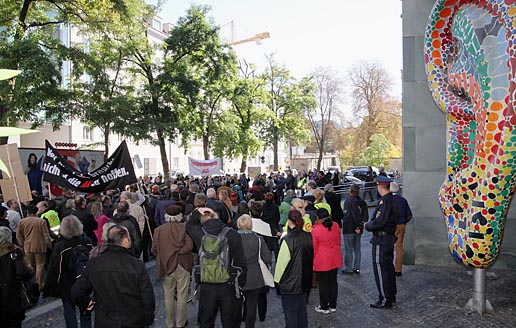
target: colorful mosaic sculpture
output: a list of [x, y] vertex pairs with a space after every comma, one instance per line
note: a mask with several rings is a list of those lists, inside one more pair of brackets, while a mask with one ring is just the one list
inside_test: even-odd
[[447, 177], [440, 191], [439, 200], [448, 230], [449, 248], [455, 260], [471, 267], [486, 268], [493, 264], [499, 254], [508, 208], [516, 185], [516, 117], [514, 108], [516, 100], [516, 0], [438, 0], [431, 13], [425, 36], [425, 59], [429, 88], [438, 107], [445, 113], [447, 121]]

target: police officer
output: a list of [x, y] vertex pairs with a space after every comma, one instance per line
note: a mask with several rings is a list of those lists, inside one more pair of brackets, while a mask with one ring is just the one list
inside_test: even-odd
[[373, 270], [374, 268], [375, 279], [379, 294], [378, 301], [369, 305], [374, 308], [392, 308], [392, 304], [396, 302], [396, 295], [397, 291], [394, 264], [393, 266], [396, 224], [396, 220], [398, 211], [398, 205], [393, 199], [393, 195], [390, 191], [390, 183], [393, 180], [384, 176], [377, 176], [376, 181], [378, 191], [381, 197], [373, 216], [370, 221], [364, 224], [365, 229], [372, 232], [373, 236], [371, 240], [372, 248]]

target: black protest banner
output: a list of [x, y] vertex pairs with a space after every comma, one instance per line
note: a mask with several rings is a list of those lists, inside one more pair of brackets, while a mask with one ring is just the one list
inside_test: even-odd
[[123, 141], [113, 154], [102, 165], [92, 172], [84, 173], [71, 166], [63, 157], [59, 155], [54, 147], [46, 139], [46, 146], [45, 157], [43, 163], [43, 180], [56, 185], [73, 189], [79, 191], [89, 193], [101, 192], [110, 189], [123, 188], [129, 184], [136, 183], [137, 179], [134, 170], [129, 152], [125, 141]]

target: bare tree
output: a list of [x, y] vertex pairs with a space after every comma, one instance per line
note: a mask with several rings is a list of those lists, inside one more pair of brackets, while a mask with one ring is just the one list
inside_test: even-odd
[[338, 106], [342, 101], [342, 86], [343, 82], [337, 77], [337, 72], [328, 67], [318, 67], [312, 74], [312, 78], [314, 85], [315, 83], [313, 92], [317, 102], [317, 107], [313, 110], [306, 110], [306, 116], [311, 126], [313, 137], [318, 149], [318, 156], [317, 169], [320, 170], [323, 156], [326, 151], [330, 132], [335, 126], [334, 122], [339, 110]]
[[360, 138], [356, 138], [364, 143], [361, 147], [368, 147], [370, 143], [370, 137], [381, 129], [382, 121], [385, 118], [386, 104], [391, 103], [391, 98], [388, 93], [392, 84], [392, 79], [386, 70], [378, 62], [368, 62], [362, 61], [352, 67], [349, 73], [349, 80], [352, 88], [351, 93], [353, 104], [353, 113], [360, 126]]

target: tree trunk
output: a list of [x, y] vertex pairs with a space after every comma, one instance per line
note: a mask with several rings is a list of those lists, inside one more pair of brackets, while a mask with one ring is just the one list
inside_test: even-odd
[[277, 136], [274, 140], [273, 146], [274, 164], [274, 171], [278, 171], [279, 166], [278, 159], [278, 144], [279, 142]]
[[104, 135], [104, 160], [106, 163], [109, 153], [109, 128], [105, 130]]
[[317, 164], [317, 170], [320, 171], [321, 169], [321, 165], [323, 157], [324, 149], [325, 148], [321, 147], [319, 148], [319, 152]]
[[242, 155], [242, 159], [240, 168], [240, 172], [246, 172], [245, 169], [246, 171], [247, 163], [247, 155], [243, 156]]
[[165, 146], [165, 139], [163, 135], [163, 132], [160, 128], [157, 132], [158, 145], [159, 145], [162, 162], [162, 164], [164, 172], [164, 177], [169, 177], [170, 173], [169, 170], [169, 164]]
[[209, 150], [209, 136], [206, 135], [202, 137], [203, 147], [204, 159], [206, 160], [210, 159]]

